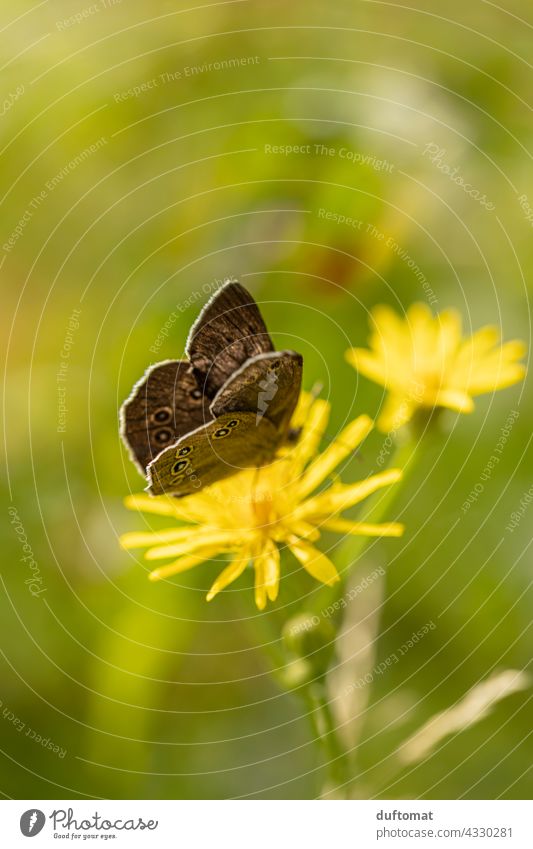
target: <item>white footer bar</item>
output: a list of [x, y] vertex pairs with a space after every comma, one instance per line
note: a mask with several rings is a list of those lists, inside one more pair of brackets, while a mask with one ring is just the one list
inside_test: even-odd
[[287, 849], [366, 849], [370, 847], [407, 847], [411, 849], [424, 849], [428, 847], [480, 847], [530, 849], [533, 845], [530, 803], [523, 801], [247, 801], [188, 801], [136, 800], [98, 801], [10, 800], [0, 802], [0, 843], [2, 847], [42, 847], [68, 845], [134, 847], [183, 847], [187, 849]]

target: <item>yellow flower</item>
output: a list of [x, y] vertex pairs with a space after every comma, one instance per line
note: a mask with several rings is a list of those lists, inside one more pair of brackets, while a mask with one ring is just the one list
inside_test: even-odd
[[426, 305], [419, 303], [410, 306], [404, 320], [387, 306], [378, 306], [372, 311], [373, 331], [369, 339], [370, 349], [354, 348], [346, 352], [347, 361], [362, 374], [385, 387], [389, 393], [377, 425], [383, 432], [394, 431], [410, 419], [418, 408], [446, 407], [459, 412], [468, 413], [474, 409], [473, 396], [510, 386], [524, 378], [525, 366], [517, 361], [527, 352], [523, 342], [516, 340], [501, 345], [498, 328], [490, 326], [483, 327], [468, 338], [461, 337], [461, 316], [453, 310], [447, 310], [434, 317]]
[[347, 534], [378, 536], [401, 536], [404, 527], [397, 523], [371, 524], [338, 517], [342, 511], [358, 503], [375, 491], [399, 480], [402, 471], [393, 468], [359, 482], [346, 485], [336, 481], [318, 493], [312, 494], [354, 450], [372, 429], [374, 423], [366, 416], [361, 416], [346, 427], [337, 439], [320, 454], [317, 448], [328, 422], [330, 405], [303, 392], [292, 425], [302, 428], [298, 442], [292, 447], [284, 449], [272, 464], [258, 469], [248, 469], [182, 499], [165, 496], [152, 497], [144, 494], [129, 496], [125, 502], [129, 509], [168, 516], [183, 523], [160, 531], [125, 533], [120, 540], [125, 549], [146, 547], [145, 557], [149, 562], [173, 558], [171, 563], [158, 568], [149, 575], [154, 581], [182, 572], [222, 554], [231, 554], [230, 563], [217, 577], [207, 596], [208, 601], [241, 575], [248, 564], [252, 563], [255, 570], [255, 601], [259, 609], [264, 609], [268, 599], [275, 600], [278, 594], [280, 575], [280, 547], [287, 547], [303, 567], [316, 579], [330, 586], [340, 578], [332, 562], [314, 546], [322, 529]]

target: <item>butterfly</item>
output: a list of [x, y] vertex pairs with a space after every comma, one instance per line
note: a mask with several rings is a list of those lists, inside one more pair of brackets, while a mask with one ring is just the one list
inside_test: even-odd
[[249, 292], [235, 280], [226, 282], [210, 299], [191, 328], [186, 345], [187, 359], [164, 361], [150, 367], [120, 409], [120, 433], [132, 459], [148, 482], [147, 490], [151, 495], [167, 494], [182, 497], [246, 468], [262, 466], [272, 461], [281, 445], [291, 437], [290, 423], [301, 389], [303, 357], [292, 350], [275, 351], [259, 309]]

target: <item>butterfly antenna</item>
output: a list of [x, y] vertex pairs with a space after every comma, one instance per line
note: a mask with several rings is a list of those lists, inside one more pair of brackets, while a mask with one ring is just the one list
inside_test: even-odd
[[316, 382], [313, 386], [310, 391], [310, 394], [313, 400], [316, 400], [320, 395], [323, 389], [323, 383], [321, 382]]

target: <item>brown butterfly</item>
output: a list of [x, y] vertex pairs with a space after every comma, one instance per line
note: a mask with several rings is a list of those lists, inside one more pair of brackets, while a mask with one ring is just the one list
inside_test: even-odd
[[248, 291], [235, 281], [229, 281], [217, 291], [203, 309], [190, 331], [186, 346], [187, 360], [168, 360], [152, 366], [135, 386], [120, 411], [120, 433], [133, 461], [148, 480], [148, 491], [155, 495], [166, 493], [182, 497], [246, 468], [264, 465], [273, 459], [278, 449], [289, 437], [290, 421], [300, 395], [303, 361], [301, 355], [292, 351], [275, 351], [258, 307]]

